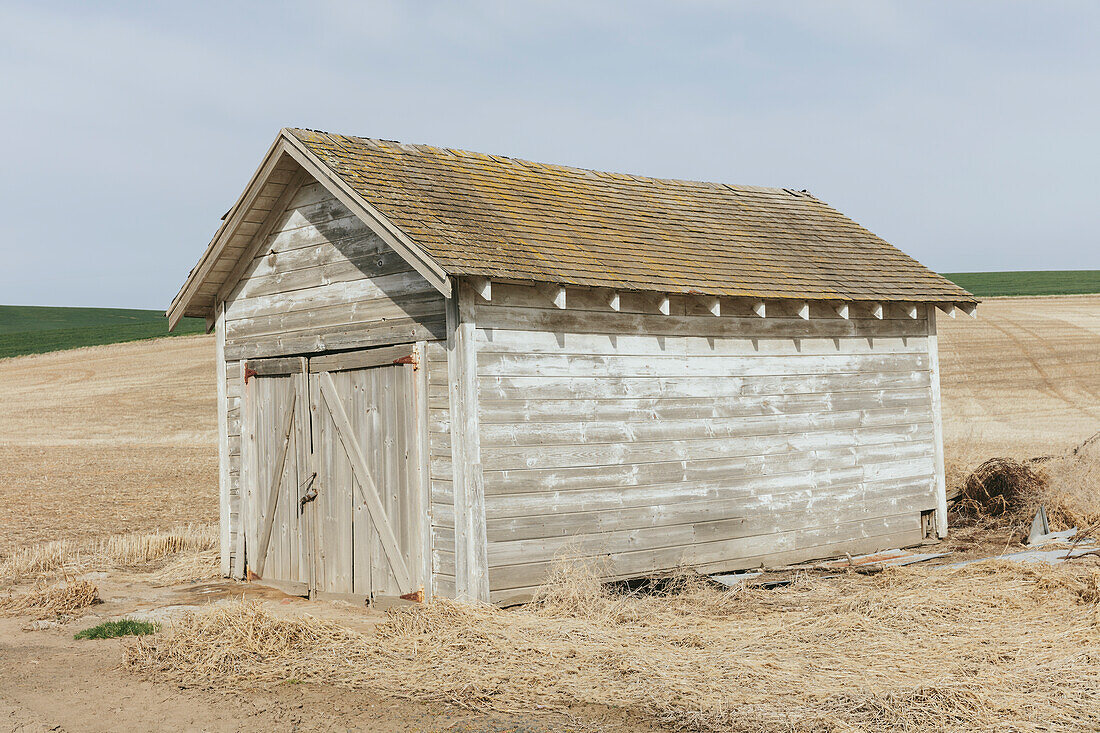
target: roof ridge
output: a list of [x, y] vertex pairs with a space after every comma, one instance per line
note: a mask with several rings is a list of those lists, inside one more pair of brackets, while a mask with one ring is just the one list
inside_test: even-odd
[[341, 137], [374, 147], [415, 154], [427, 151], [449, 157], [486, 159], [502, 163], [569, 172], [578, 174], [602, 176], [620, 179], [627, 178], [642, 182], [653, 182], [671, 184], [725, 187], [733, 191], [783, 193], [794, 195], [793, 191], [799, 190], [792, 187], [764, 186], [682, 178], [671, 178], [542, 162], [519, 157], [437, 146], [424, 143], [406, 143], [401, 141], [342, 134], [307, 128], [286, 128], [290, 130], [324, 135], [335, 141]]

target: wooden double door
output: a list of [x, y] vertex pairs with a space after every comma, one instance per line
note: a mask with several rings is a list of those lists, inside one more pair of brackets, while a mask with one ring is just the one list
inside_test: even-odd
[[425, 529], [420, 460], [417, 437], [415, 360], [410, 357], [411, 347], [388, 348], [343, 354], [245, 361], [242, 409], [242, 523], [248, 576], [295, 592], [334, 597], [416, 597], [423, 591], [422, 558]]

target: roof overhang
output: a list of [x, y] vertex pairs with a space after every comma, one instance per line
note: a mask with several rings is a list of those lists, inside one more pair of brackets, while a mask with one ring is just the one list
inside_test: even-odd
[[[269, 233], [296, 186], [291, 186], [294, 168], [301, 175], [308, 175], [320, 182], [345, 206], [377, 234], [446, 297], [451, 295], [452, 279], [428, 254], [374, 207], [366, 201], [291, 133], [283, 128], [269, 149], [244, 191], [230, 210], [202, 256], [166, 311], [171, 331], [184, 316], [204, 317], [212, 324], [217, 303], [243, 273], [244, 266]], [[276, 190], [281, 192], [276, 198], [270, 197]]]

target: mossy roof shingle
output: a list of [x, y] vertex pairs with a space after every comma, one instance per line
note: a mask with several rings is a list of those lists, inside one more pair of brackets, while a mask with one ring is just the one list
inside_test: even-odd
[[480, 276], [623, 289], [754, 297], [861, 300], [973, 301], [974, 297], [808, 193], [791, 190], [652, 178], [550, 165], [485, 154], [295, 129], [289, 132], [453, 276]]

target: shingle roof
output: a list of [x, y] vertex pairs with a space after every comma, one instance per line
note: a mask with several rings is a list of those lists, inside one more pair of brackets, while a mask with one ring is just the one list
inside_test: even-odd
[[669, 292], [783, 298], [873, 300], [974, 300], [972, 295], [930, 270], [808, 193], [790, 190], [664, 179], [600, 172], [449, 149], [294, 129], [288, 131], [362, 197], [429, 254], [449, 274]]

